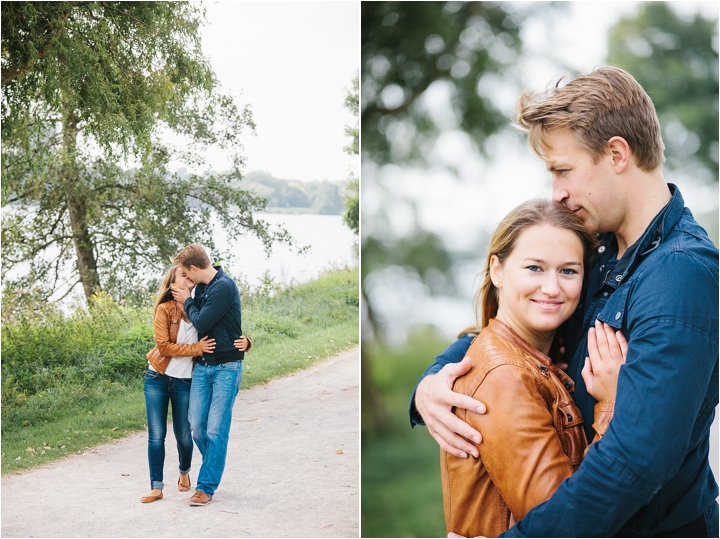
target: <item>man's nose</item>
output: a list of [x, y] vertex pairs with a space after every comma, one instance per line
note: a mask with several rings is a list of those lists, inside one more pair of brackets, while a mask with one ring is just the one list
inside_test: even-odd
[[563, 203], [570, 196], [566, 189], [562, 188], [557, 180], [553, 177], [552, 184], [552, 197], [553, 201], [559, 203]]

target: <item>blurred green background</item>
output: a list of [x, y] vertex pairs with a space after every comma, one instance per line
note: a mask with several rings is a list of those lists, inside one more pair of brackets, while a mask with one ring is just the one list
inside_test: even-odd
[[[542, 92], [548, 83], [565, 75], [566, 81], [606, 63], [625, 68], [637, 78], [655, 102], [666, 145], [665, 178], [679, 186], [689, 208], [718, 245], [718, 2], [362, 2], [361, 80], [362, 404], [361, 533], [363, 537], [445, 537], [439, 466], [439, 448], [424, 427], [409, 428], [408, 401], [419, 376], [462, 328], [474, 322], [472, 301], [488, 238], [501, 218], [514, 206], [531, 197], [550, 194], [550, 178], [543, 164], [530, 150], [524, 137], [511, 126], [515, 103], [522, 89]], [[717, 420], [711, 438], [712, 464], [717, 477]]]
[[[362, 516], [361, 529], [363, 537], [445, 537], [445, 533], [440, 476], [439, 447], [424, 427], [410, 428], [408, 413], [409, 397], [417, 381], [419, 372], [429, 357], [435, 358], [449, 343], [430, 328], [414, 332], [405, 346], [395, 349], [380, 345], [369, 347], [363, 345], [363, 353], [372, 357], [372, 390], [382, 402], [380, 409], [373, 410], [365, 406], [365, 394], [363, 394], [363, 424], [361, 464], [362, 476]], [[363, 379], [363, 392], [370, 391]], [[374, 413], [380, 414], [373, 418]]]

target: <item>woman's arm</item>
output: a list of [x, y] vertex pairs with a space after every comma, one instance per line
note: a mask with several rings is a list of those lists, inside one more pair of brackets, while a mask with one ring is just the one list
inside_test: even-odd
[[156, 311], [154, 319], [154, 337], [158, 350], [163, 356], [178, 357], [192, 357], [202, 355], [203, 352], [202, 345], [198, 342], [191, 344], [178, 344], [174, 343], [169, 340], [169, 330], [170, 322], [166, 308], [161, 304]]
[[[564, 480], [572, 475], [573, 469], [570, 458], [566, 455], [553, 423], [553, 418], [545, 400], [538, 392], [534, 379], [523, 367], [505, 364], [491, 369], [472, 396], [488, 404], [486, 414], [464, 413], [470, 425], [483, 433], [483, 442], [477, 446], [487, 472], [515, 517], [520, 521], [530, 509], [547, 500]], [[585, 441], [581, 423], [571, 428], [578, 429], [579, 451], [584, 450]]]
[[249, 338], [245, 336], [241, 336], [233, 342], [236, 349], [240, 351], [248, 351], [252, 348], [252, 344]]

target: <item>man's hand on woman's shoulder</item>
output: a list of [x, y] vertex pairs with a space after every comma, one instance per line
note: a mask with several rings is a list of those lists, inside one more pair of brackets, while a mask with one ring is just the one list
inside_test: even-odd
[[453, 384], [458, 377], [468, 372], [471, 367], [471, 359], [467, 357], [458, 363], [447, 364], [436, 374], [426, 376], [418, 385], [415, 397], [415, 405], [430, 433], [443, 450], [461, 458], [467, 458], [470, 453], [477, 458], [479, 454], [477, 448], [467, 440], [472, 440], [478, 444], [482, 441], [481, 433], [457, 417], [453, 412], [453, 407], [467, 409], [481, 414], [487, 412], [484, 404], [468, 396], [452, 391]]

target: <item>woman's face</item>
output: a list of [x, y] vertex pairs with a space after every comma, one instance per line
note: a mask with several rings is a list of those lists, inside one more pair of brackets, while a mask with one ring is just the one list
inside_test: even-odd
[[581, 241], [573, 231], [546, 224], [529, 227], [521, 232], [511, 253], [501, 265], [495, 255], [491, 260], [490, 275], [498, 290], [498, 319], [508, 325], [529, 343], [547, 354], [546, 346], [552, 339], [555, 330], [575, 311], [581, 295], [583, 279], [583, 249]]
[[178, 287], [185, 288], [190, 292], [195, 286], [195, 282], [188, 278], [185, 271], [183, 270], [182, 266], [175, 269], [175, 280], [174, 285]]

